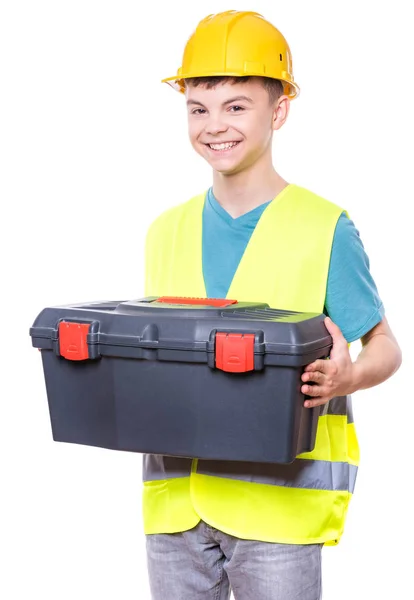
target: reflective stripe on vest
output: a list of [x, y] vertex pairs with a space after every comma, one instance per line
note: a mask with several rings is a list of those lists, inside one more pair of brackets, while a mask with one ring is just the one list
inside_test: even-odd
[[[235, 462], [195, 460], [156, 456], [144, 457], [144, 525], [146, 533], [182, 531], [194, 527], [201, 518], [215, 527], [240, 538], [289, 543], [337, 543], [342, 533], [348, 504], [354, 486], [359, 458], [359, 449], [353, 421], [351, 398], [337, 397], [321, 408], [314, 451], [302, 454], [290, 465], [276, 465]], [[234, 277], [227, 296], [242, 301], [265, 302], [274, 308], [310, 312], [323, 312], [333, 235], [342, 209], [298, 186], [289, 185], [266, 208], [254, 231]], [[146, 246], [146, 294], [206, 297], [202, 268], [202, 216], [205, 194], [164, 213], [155, 221], [148, 232]]]
[[353, 417], [352, 404], [351, 396], [342, 396], [333, 398], [327, 403], [321, 407], [321, 416], [328, 414], [331, 415], [340, 415], [347, 416], [347, 423], [353, 423], [354, 421]]
[[143, 477], [144, 481], [150, 481], [170, 479], [184, 477], [189, 477], [191, 473], [192, 463], [192, 459], [176, 457], [153, 455], [144, 455], [143, 470]]
[[[286, 465], [205, 460], [198, 460], [197, 473], [201, 474], [264, 484], [302, 488], [328, 490], [339, 490], [353, 492], [358, 468], [347, 463], [298, 459], [291, 465]], [[190, 476], [192, 465], [192, 459], [168, 457], [156, 457], [156, 461], [151, 460], [152, 455], [146, 455], [146, 460], [144, 481], [156, 481]]]
[[282, 465], [272, 464], [217, 461], [198, 460], [197, 473], [201, 474], [270, 485], [312, 489], [353, 492], [358, 467], [345, 463], [315, 460], [296, 459], [291, 465]]

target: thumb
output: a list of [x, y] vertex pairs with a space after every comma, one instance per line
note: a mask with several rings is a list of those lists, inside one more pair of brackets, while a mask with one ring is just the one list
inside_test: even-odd
[[343, 345], [347, 347], [347, 343], [339, 327], [328, 317], [325, 317], [324, 323], [333, 340], [333, 347], [331, 353], [334, 349], [337, 349]]
[[327, 317], [324, 319], [324, 323], [329, 332], [333, 338], [343, 337], [342, 333], [340, 329], [330, 318], [331, 317]]
[[330, 354], [330, 359], [338, 358], [338, 353], [340, 354], [342, 350], [348, 352], [348, 346], [347, 342], [338, 326], [328, 316], [324, 321], [326, 329], [328, 330], [332, 337], [332, 341], [333, 343]]

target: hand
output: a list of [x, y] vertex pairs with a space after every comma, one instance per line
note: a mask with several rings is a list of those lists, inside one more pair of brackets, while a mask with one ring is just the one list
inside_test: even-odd
[[312, 400], [307, 399], [304, 404], [305, 407], [310, 408], [325, 404], [332, 398], [336, 396], [345, 395], [352, 392], [353, 370], [353, 365], [349, 351], [347, 342], [338, 326], [334, 324], [330, 318], [326, 317], [324, 323], [332, 337], [333, 343], [329, 360], [319, 359], [312, 363], [306, 366], [301, 378], [303, 382], [314, 382], [314, 385], [302, 385], [301, 389], [302, 393], [312, 397]]

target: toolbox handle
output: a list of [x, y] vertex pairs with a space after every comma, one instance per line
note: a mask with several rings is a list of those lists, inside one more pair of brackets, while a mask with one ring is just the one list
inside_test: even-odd
[[216, 307], [225, 307], [239, 303], [237, 300], [224, 299], [206, 298], [177, 297], [171, 296], [164, 296], [157, 299], [157, 302], [162, 303], [175, 304], [196, 305], [200, 305]]

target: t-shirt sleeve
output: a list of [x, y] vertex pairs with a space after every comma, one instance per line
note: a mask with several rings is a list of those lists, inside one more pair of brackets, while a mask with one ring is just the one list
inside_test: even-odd
[[325, 313], [338, 325], [347, 341], [351, 342], [359, 339], [381, 321], [384, 315], [384, 307], [369, 269], [369, 260], [358, 232], [353, 222], [343, 213], [338, 220], [334, 235], [331, 254], [325, 303]]

